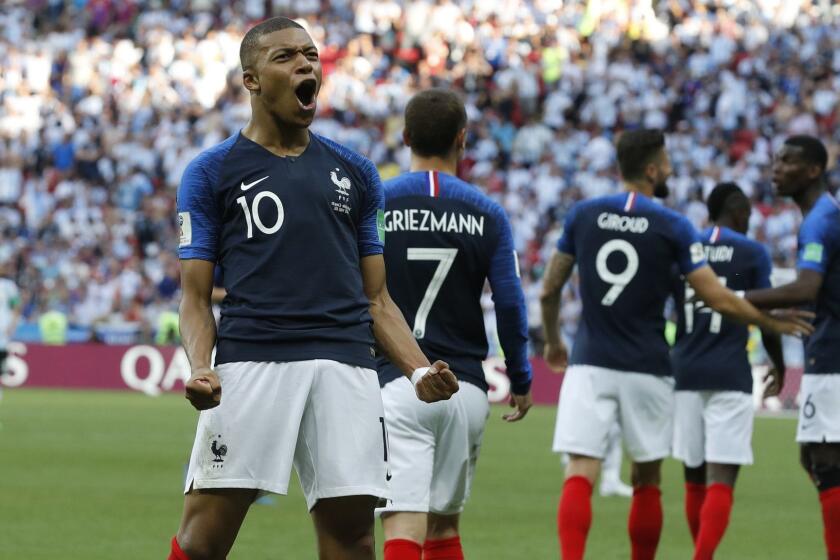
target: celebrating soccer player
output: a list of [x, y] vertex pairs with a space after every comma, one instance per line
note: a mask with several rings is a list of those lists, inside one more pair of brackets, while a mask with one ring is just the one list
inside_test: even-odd
[[[225, 559], [251, 503], [263, 492], [286, 494], [292, 464], [297, 471], [316, 529], [320, 559], [374, 559], [373, 511], [379, 497], [386, 496], [387, 446], [382, 402], [375, 367], [374, 341], [404, 375], [416, 379], [416, 396], [428, 403], [448, 398], [458, 389], [457, 380], [443, 361], [430, 366], [386, 290], [382, 224], [383, 192], [377, 172], [371, 161], [307, 130], [315, 115], [321, 72], [318, 50], [302, 26], [286, 18], [273, 18], [253, 27], [243, 39], [240, 50], [244, 87], [249, 91], [253, 116], [243, 130], [198, 156], [186, 169], [178, 195], [182, 273], [181, 330], [192, 373], [185, 396], [201, 411], [187, 478], [183, 516], [169, 559]], [[216, 261], [222, 270], [226, 292], [217, 333], [210, 302]], [[218, 346], [214, 369], [210, 359], [214, 344]]]
[[[740, 465], [752, 464], [751, 440], [753, 421], [753, 379], [746, 349], [749, 334], [746, 326], [730, 322], [694, 298], [694, 289], [678, 276], [677, 298], [678, 324], [677, 341], [671, 354], [676, 383], [674, 429], [674, 456], [685, 464], [685, 511], [695, 546], [695, 560], [711, 560], [727, 527], [733, 502], [733, 490]], [[770, 287], [771, 262], [765, 247], [746, 237], [751, 211], [750, 201], [735, 183], [721, 183], [710, 193], [707, 203], [712, 226], [701, 233], [707, 261], [723, 285], [738, 291]], [[769, 385], [764, 396], [776, 396], [782, 387], [785, 368], [780, 337], [764, 330], [762, 340], [774, 366], [768, 375]]]
[[840, 203], [826, 191], [825, 175], [828, 159], [827, 150], [819, 139], [808, 136], [793, 136], [788, 138], [776, 156], [773, 167], [773, 179], [778, 195], [794, 198], [804, 217], [798, 236], [797, 280], [776, 288], [747, 292], [747, 299], [760, 307], [790, 307], [804, 305], [815, 305], [815, 333], [807, 339], [805, 346], [805, 374], [801, 382], [800, 407], [797, 440], [801, 445], [801, 462], [819, 491], [824, 523], [824, 534], [829, 560], [840, 559]]
[[655, 203], [650, 197], [665, 197], [668, 193], [667, 181], [671, 170], [663, 133], [655, 130], [625, 131], [618, 142], [617, 157], [627, 192], [596, 198], [576, 204], [566, 217], [563, 233], [543, 280], [542, 311], [546, 339], [545, 358], [554, 369], [565, 368], [568, 355], [558, 333], [560, 293], [576, 262], [579, 269], [582, 316], [560, 397], [553, 450], [571, 454], [558, 511], [558, 531], [563, 560], [582, 559], [591, 520], [591, 491], [603, 459], [609, 430], [618, 418], [633, 463], [632, 476], [634, 491], [628, 524], [633, 560], [653, 559], [662, 529], [662, 510], [659, 486], [661, 462], [671, 452], [673, 395], [669, 348], [664, 335], [664, 305], [671, 291], [671, 270], [675, 264], [701, 299], [716, 312], [778, 332], [801, 335], [811, 331], [811, 326], [798, 318], [777, 319], [764, 314], [723, 286], [706, 261], [702, 243], [688, 219]]
[[410, 383], [401, 375], [398, 365], [382, 360], [379, 371], [389, 435], [392, 499], [382, 511], [385, 540], [385, 560], [455, 560], [463, 558], [459, 534], [459, 516], [468, 497], [489, 409], [482, 363], [488, 349], [480, 299], [486, 279], [490, 281], [495, 305], [498, 330], [511, 382], [511, 405], [517, 409], [503, 418], [511, 423], [523, 419], [531, 405], [531, 373], [527, 355], [527, 319], [510, 226], [503, 209], [475, 187], [454, 176], [465, 145], [466, 110], [456, 94], [442, 90], [427, 90], [416, 95], [406, 106], [404, 140], [411, 149], [411, 171], [385, 184], [385, 226], [388, 237], [385, 253], [389, 291], [407, 319], [424, 353], [449, 363], [460, 379], [460, 392], [450, 400], [430, 406], [417, 401]]

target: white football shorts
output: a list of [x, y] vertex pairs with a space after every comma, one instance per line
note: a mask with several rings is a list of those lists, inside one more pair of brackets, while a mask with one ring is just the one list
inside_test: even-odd
[[840, 373], [836, 374], [805, 374], [802, 378], [800, 390], [800, 408], [796, 441], [802, 443], [823, 443], [840, 442]]
[[241, 362], [221, 364], [215, 368], [222, 387], [221, 405], [200, 413], [185, 489], [232, 488], [253, 488], [265, 493], [287, 494], [292, 465], [296, 469], [310, 511], [319, 499], [359, 495], [387, 497], [385, 423], [377, 373], [373, 370], [321, 359], [284, 363], [262, 362]]
[[609, 432], [616, 420], [620, 424], [628, 453], [635, 462], [647, 462], [663, 459], [670, 455], [673, 428], [674, 382], [673, 378], [640, 373], [619, 371], [590, 365], [573, 365], [568, 368], [561, 388], [553, 446], [554, 451], [581, 455], [603, 459], [607, 449]]
[[420, 401], [411, 382], [402, 377], [385, 385], [382, 390], [388, 433], [388, 439], [391, 498], [384, 508], [377, 509], [377, 514], [388, 512], [430, 512], [445, 515], [460, 513], [468, 499], [489, 411], [489, 403], [486, 393], [476, 386], [460, 380], [460, 389], [450, 400], [430, 404]]
[[675, 391], [675, 410], [673, 456], [691, 468], [699, 467], [705, 462], [720, 464], [749, 465], [753, 463], [753, 455], [751, 445], [754, 415], [753, 395], [738, 391]]

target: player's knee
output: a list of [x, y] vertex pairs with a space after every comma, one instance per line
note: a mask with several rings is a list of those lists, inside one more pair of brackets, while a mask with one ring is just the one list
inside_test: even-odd
[[191, 560], [224, 560], [227, 550], [211, 539], [205, 536], [196, 535], [189, 532], [178, 533], [177, 539], [182, 552]]
[[430, 514], [428, 520], [427, 538], [434, 540], [453, 538], [459, 535], [459, 519], [458, 515], [442, 515]]
[[631, 476], [632, 485], [635, 487], [644, 486], [659, 486], [661, 482], [661, 461], [654, 461], [643, 463], [634, 463], [632, 467]]

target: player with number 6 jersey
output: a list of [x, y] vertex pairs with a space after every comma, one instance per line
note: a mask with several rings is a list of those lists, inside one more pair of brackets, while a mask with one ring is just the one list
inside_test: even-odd
[[825, 177], [828, 161], [828, 153], [823, 143], [817, 138], [802, 135], [789, 137], [774, 158], [773, 179], [778, 195], [793, 198], [804, 217], [798, 236], [797, 277], [795, 281], [778, 287], [747, 292], [746, 297], [759, 307], [773, 307], [814, 306], [816, 331], [805, 343], [805, 367], [800, 390], [800, 411], [796, 440], [800, 443], [801, 463], [818, 490], [822, 510], [827, 557], [831, 560], [840, 559], [840, 202], [828, 192]]
[[388, 291], [403, 313], [425, 355], [447, 362], [460, 380], [460, 391], [449, 401], [427, 405], [412, 399], [413, 389], [394, 364], [385, 359], [379, 361], [379, 372], [388, 429], [392, 498], [381, 511], [385, 536], [384, 560], [463, 559], [458, 529], [459, 517], [468, 498], [489, 409], [482, 363], [488, 348], [480, 298], [487, 279], [491, 284], [498, 328], [511, 385], [513, 413], [505, 416], [509, 422], [523, 418], [531, 405], [530, 389], [531, 373], [527, 355], [527, 319], [510, 226], [503, 209], [474, 186], [459, 180], [455, 175], [466, 137], [466, 112], [462, 101], [451, 91], [431, 89], [415, 95], [406, 106], [404, 140], [412, 151], [411, 171], [385, 183], [385, 229], [388, 240], [385, 249]]
[[[685, 512], [695, 545], [694, 560], [711, 559], [726, 530], [733, 503], [733, 491], [740, 466], [751, 464], [753, 460], [751, 445], [753, 421], [753, 376], [747, 353], [748, 327], [725, 319], [696, 298], [694, 291], [682, 275], [675, 274], [676, 307], [678, 312], [677, 341], [671, 354], [676, 382], [673, 455], [685, 464]], [[751, 211], [750, 201], [735, 183], [721, 183], [710, 193], [707, 204], [712, 225], [701, 233], [707, 260], [723, 285], [740, 292], [770, 287], [771, 262], [767, 251], [761, 244], [746, 237]], [[771, 382], [764, 396], [775, 396], [781, 390], [785, 368], [779, 335], [763, 331], [762, 341], [774, 365], [766, 379]]]
[[719, 312], [781, 332], [808, 333], [810, 326], [799, 319], [777, 320], [763, 314], [721, 284], [707, 263], [700, 238], [686, 218], [656, 203], [651, 197], [667, 197], [671, 168], [662, 132], [653, 130], [623, 132], [617, 147], [617, 157], [627, 192], [577, 203], [567, 215], [562, 236], [543, 280], [542, 311], [546, 339], [545, 358], [555, 370], [567, 366], [566, 350], [559, 336], [558, 323], [561, 291], [577, 262], [580, 278], [582, 317], [560, 396], [553, 450], [571, 454], [558, 513], [558, 532], [563, 560], [582, 559], [591, 518], [591, 491], [603, 460], [609, 430], [616, 420], [620, 423], [629, 455], [633, 461], [632, 479], [634, 490], [628, 525], [634, 560], [654, 558], [662, 527], [662, 511], [659, 487], [661, 462], [671, 452], [673, 393], [669, 349], [664, 336], [664, 305], [671, 292], [671, 268], [676, 265], [702, 299]]

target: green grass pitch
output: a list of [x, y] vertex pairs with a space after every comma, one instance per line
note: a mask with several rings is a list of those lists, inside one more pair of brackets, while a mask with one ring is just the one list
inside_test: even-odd
[[[183, 469], [191, 446], [196, 416], [185, 400], [175, 395], [151, 398], [136, 394], [100, 392], [67, 392], [17, 389], [4, 391], [0, 410], [0, 558], [19, 560], [85, 559], [163, 560], [180, 518]], [[562, 477], [559, 458], [549, 451], [554, 419], [554, 408], [537, 408], [521, 423], [507, 426], [499, 418], [502, 408], [494, 407], [488, 426], [472, 498], [465, 513], [462, 530], [466, 558], [488, 560], [557, 559], [555, 513]], [[797, 465], [793, 419], [757, 419], [755, 441], [756, 465], [743, 471], [737, 488], [732, 521], [717, 559], [824, 559], [817, 494]], [[314, 559], [314, 537], [297, 483], [293, 480], [291, 496], [277, 498], [274, 505], [255, 505], [230, 556], [230, 560]], [[596, 498], [587, 559], [629, 559], [629, 549], [625, 526], [629, 500]], [[675, 461], [666, 462], [663, 484], [665, 525], [658, 559], [690, 559], [690, 540], [683, 516], [681, 468]], [[381, 550], [381, 535], [378, 531], [376, 544]]]

